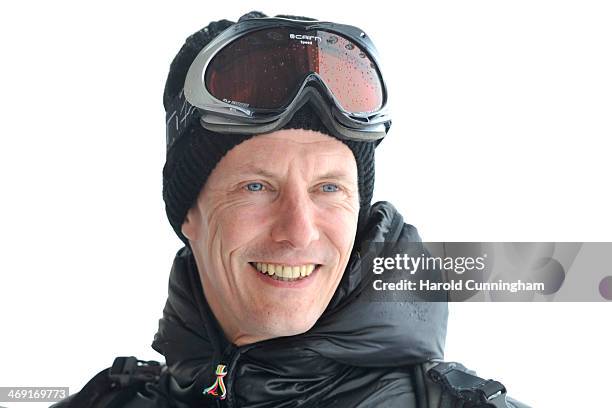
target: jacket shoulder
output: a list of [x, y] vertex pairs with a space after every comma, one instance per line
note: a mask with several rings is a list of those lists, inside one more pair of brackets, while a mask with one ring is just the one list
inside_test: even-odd
[[166, 395], [161, 386], [167, 373], [167, 367], [156, 361], [147, 361], [139, 360], [134, 356], [128, 357], [117, 357], [111, 366], [101, 371], [91, 378], [81, 390], [75, 394], [69, 396], [51, 406], [51, 408], [80, 408], [84, 407], [99, 408], [111, 407], [116, 408], [141, 408], [150, 407], [163, 408], [170, 407]]

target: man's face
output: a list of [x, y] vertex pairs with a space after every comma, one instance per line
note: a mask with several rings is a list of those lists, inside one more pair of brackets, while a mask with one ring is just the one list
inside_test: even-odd
[[230, 150], [213, 170], [199, 196], [196, 205], [190, 209], [181, 229], [191, 243], [207, 301], [229, 340], [240, 345], [276, 337], [300, 334], [311, 328], [324, 311], [340, 281], [352, 250], [358, 220], [359, 200], [356, 162], [351, 150], [340, 141], [318, 132], [300, 129], [286, 129], [248, 139]]

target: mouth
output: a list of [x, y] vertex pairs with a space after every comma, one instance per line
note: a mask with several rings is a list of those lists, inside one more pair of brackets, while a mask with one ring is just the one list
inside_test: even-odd
[[321, 267], [321, 264], [313, 264], [291, 265], [256, 262], [248, 262], [251, 266], [262, 274], [268, 277], [279, 281], [290, 282], [295, 282], [303, 280], [307, 278]]

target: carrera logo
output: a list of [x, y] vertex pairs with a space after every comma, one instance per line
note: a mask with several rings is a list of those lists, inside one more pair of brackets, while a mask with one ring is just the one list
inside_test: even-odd
[[313, 41], [321, 42], [321, 37], [315, 36], [306, 35], [302, 35], [290, 33], [289, 35], [290, 39], [301, 40], [299, 41], [303, 44], [312, 44]]

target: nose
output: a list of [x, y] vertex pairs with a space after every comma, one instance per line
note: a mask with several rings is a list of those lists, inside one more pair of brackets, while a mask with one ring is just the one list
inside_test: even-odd
[[300, 191], [296, 188], [284, 191], [279, 197], [276, 219], [272, 229], [272, 239], [276, 242], [282, 242], [287, 244], [294, 248], [299, 249], [307, 248], [312, 242], [319, 239], [319, 232], [315, 217], [316, 217], [314, 205], [307, 191]]

